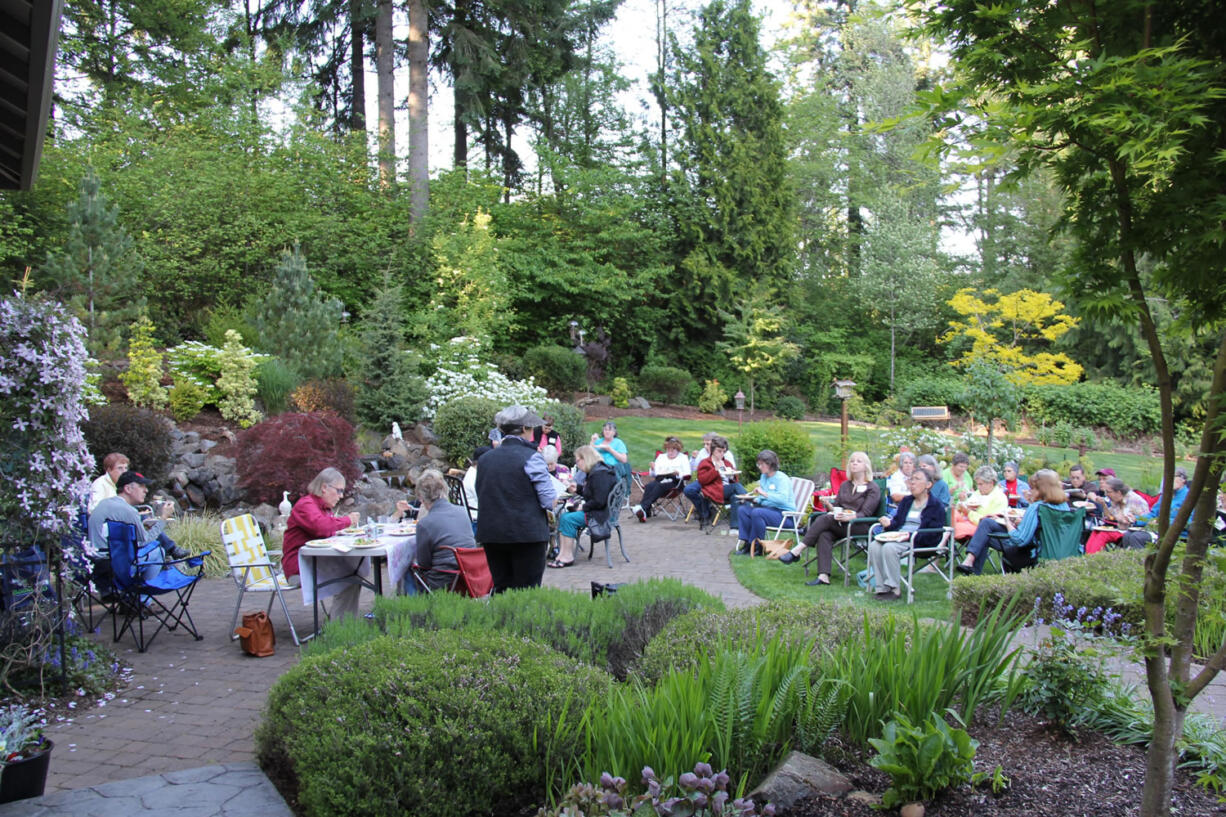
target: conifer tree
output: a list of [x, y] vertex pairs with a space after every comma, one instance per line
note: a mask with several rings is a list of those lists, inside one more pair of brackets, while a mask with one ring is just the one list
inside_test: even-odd
[[385, 274], [383, 286], [371, 304], [360, 331], [361, 353], [359, 367], [359, 381], [355, 401], [358, 417], [365, 426], [382, 431], [389, 430], [393, 422], [407, 423], [417, 420], [429, 395], [424, 380], [418, 375], [419, 357], [406, 348], [402, 286], [393, 283], [390, 275]]
[[341, 370], [341, 348], [339, 329], [343, 315], [343, 305], [338, 299], [325, 297], [318, 290], [299, 247], [296, 243], [292, 252], [286, 251], [275, 271], [269, 292], [257, 305], [253, 321], [258, 334], [258, 345], [261, 351], [274, 354], [303, 380], [322, 379], [338, 376]]
[[692, 46], [683, 49], [672, 41], [678, 64], [668, 93], [672, 116], [684, 134], [674, 155], [680, 170], [674, 174], [673, 191], [678, 202], [678, 273], [669, 281], [685, 311], [672, 334], [685, 346], [707, 345], [719, 339], [716, 306], [733, 301], [735, 291], [757, 283], [780, 288], [788, 281], [791, 260], [794, 256], [794, 197], [786, 176], [787, 159], [779, 85], [767, 68], [767, 56], [759, 41], [759, 23], [746, 0], [714, 0], [701, 11]]
[[138, 287], [143, 265], [133, 246], [133, 241], [118, 221], [118, 207], [110, 205], [100, 186], [100, 181], [92, 166], [81, 180], [79, 198], [68, 205], [68, 237], [63, 248], [49, 252], [43, 271], [47, 286], [81, 321], [88, 330], [87, 347], [93, 357], [117, 355], [122, 347], [123, 330], [139, 318], [145, 309], [145, 300]]

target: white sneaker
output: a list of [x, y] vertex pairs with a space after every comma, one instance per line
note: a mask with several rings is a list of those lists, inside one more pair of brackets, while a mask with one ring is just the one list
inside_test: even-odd
[[633, 505], [632, 511], [641, 523], [645, 523], [647, 518], [645, 511], [640, 504]]

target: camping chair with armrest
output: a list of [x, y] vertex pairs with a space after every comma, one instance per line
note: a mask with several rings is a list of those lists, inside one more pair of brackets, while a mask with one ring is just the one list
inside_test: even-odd
[[1040, 504], [1038, 510], [1038, 526], [1035, 535], [1029, 544], [1020, 548], [1014, 546], [1007, 533], [992, 534], [989, 538], [989, 547], [1002, 553], [1002, 572], [1013, 573], [1034, 566], [1042, 559], [1059, 560], [1083, 553], [1082, 536], [1084, 526], [1085, 508], [1063, 510]]
[[[113, 621], [114, 641], [118, 642], [126, 631], [131, 630], [139, 652], [143, 654], [162, 629], [174, 630], [181, 626], [196, 640], [202, 640], [190, 615], [188, 607], [192, 593], [204, 573], [204, 558], [209, 552], [178, 560], [140, 561], [161, 547], [157, 542], [144, 543], [139, 540], [136, 527], [130, 523], [108, 520], [107, 525], [107, 538], [113, 585], [116, 597]], [[159, 622], [157, 628], [146, 639], [144, 623], [147, 616]], [[181, 565], [195, 572], [183, 573]]]
[[611, 552], [609, 546], [612, 532], [616, 532], [621, 553], [626, 562], [630, 560], [625, 548], [620, 525], [620, 515], [627, 490], [623, 481], [618, 481], [610, 491], [606, 506], [610, 515], [609, 519], [612, 530], [609, 537], [598, 540], [592, 537], [590, 531], [585, 524], [577, 533], [576, 542], [580, 539], [586, 530], [589, 536], [589, 542], [588, 559], [590, 560], [594, 553], [595, 545], [599, 540], [605, 543], [606, 558], [607, 566], [612, 569]]
[[452, 576], [450, 582], [443, 588], [431, 588], [426, 581], [421, 566], [415, 563], [410, 568], [410, 573], [418, 589], [427, 594], [432, 594], [436, 589], [440, 589], [476, 599], [483, 599], [489, 597], [493, 590], [493, 582], [484, 548], [479, 546], [467, 547], [442, 546], [454, 554], [457, 566], [455, 570], [435, 568], [438, 572]]
[[801, 540], [799, 531], [802, 521], [808, 519], [814, 492], [814, 482], [808, 479], [800, 478], [791, 479], [793, 491], [793, 502], [797, 510], [789, 511], [783, 511], [779, 525], [767, 527], [767, 532], [774, 534], [774, 538], [781, 538], [785, 529], [789, 529], [792, 534], [796, 544], [800, 544]]
[[[855, 518], [848, 523], [847, 534], [834, 544], [833, 561], [844, 573], [844, 585], [849, 586], [851, 578], [851, 560], [858, 554], [867, 554], [868, 544], [870, 540], [872, 523], [878, 522], [882, 516], [887, 515], [886, 510], [889, 498], [886, 488], [886, 478], [878, 478], [873, 481], [879, 488], [880, 497], [876, 516]], [[804, 565], [807, 578], [809, 565], [817, 559], [816, 553]], [[858, 534], [852, 531], [857, 527], [863, 528]], [[842, 544], [842, 560], [838, 557]]]
[[[672, 521], [677, 521], [684, 513], [688, 522], [688, 516], [685, 512], [683, 501], [683, 489], [690, 479], [690, 475], [686, 475], [679, 480], [675, 486], [662, 495], [653, 503], [653, 507]], [[652, 468], [646, 471], [633, 471], [634, 485], [639, 490], [640, 502], [649, 479], [654, 479], [654, 460], [665, 452], [657, 449], [653, 461]]]
[[814, 490], [813, 502], [815, 508], [820, 507], [820, 503], [821, 497], [828, 496], [836, 496], [842, 484], [847, 478], [846, 472], [842, 469], [837, 467], [831, 467], [829, 473], [829, 487]]
[[253, 515], [243, 514], [223, 521], [220, 526], [221, 539], [226, 551], [232, 577], [238, 590], [230, 631], [232, 641], [240, 637], [236, 632], [243, 598], [246, 593], [258, 593], [265, 592], [270, 594], [266, 614], [270, 614], [274, 601], [279, 601], [285, 615], [295, 646], [302, 642], [297, 633], [282, 591], [294, 588], [284, 575], [275, 570], [271, 558], [272, 554], [280, 555], [280, 551], [268, 551], [260, 529]]
[[[931, 568], [944, 579], [947, 585], [946, 598], [952, 598], [953, 577], [954, 565], [953, 528], [948, 526], [940, 529], [921, 529], [914, 532], [911, 541], [921, 534], [940, 532], [941, 536], [939, 542], [933, 545], [921, 547], [912, 546], [910, 550], [902, 555], [902, 561], [906, 566], [905, 575], [900, 576], [900, 580], [907, 590], [907, 604], [914, 602], [914, 575]], [[945, 568], [941, 567], [941, 558], [945, 558]]]

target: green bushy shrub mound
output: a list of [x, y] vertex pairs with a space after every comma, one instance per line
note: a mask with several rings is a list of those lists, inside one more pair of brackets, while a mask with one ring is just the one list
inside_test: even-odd
[[1160, 406], [1157, 390], [1150, 387], [1126, 387], [1110, 382], [1098, 383], [1077, 383], [1065, 385], [1033, 385], [1025, 387], [1023, 394], [1024, 410], [1035, 424], [1055, 425], [1063, 422], [1075, 427], [1107, 427], [1118, 435], [1125, 436], [1158, 432], [1161, 419]]
[[742, 483], [757, 480], [760, 476], [755, 463], [758, 453], [765, 449], [773, 450], [779, 457], [781, 470], [791, 477], [810, 478], [814, 475], [816, 450], [806, 431], [799, 425], [790, 421], [768, 421], [745, 424], [733, 445], [738, 467], [742, 469]]
[[779, 601], [744, 609], [720, 611], [697, 610], [673, 619], [648, 643], [636, 668], [636, 673], [646, 682], [653, 683], [664, 677], [673, 668], [695, 667], [711, 642], [725, 642], [747, 648], [761, 639], [779, 638], [785, 644], [796, 645], [814, 641], [816, 650], [823, 651], [846, 641], [863, 637], [866, 616], [871, 632], [885, 633], [887, 615], [874, 611], [865, 611], [846, 604]]
[[324, 652], [368, 640], [384, 633], [391, 635], [408, 634], [422, 630], [470, 628], [486, 631], [502, 631], [534, 639], [578, 660], [602, 667], [623, 679], [651, 639], [673, 619], [694, 610], [714, 611], [722, 609], [721, 601], [703, 591], [675, 580], [660, 579], [620, 586], [617, 593], [594, 600], [583, 594], [552, 588], [539, 588], [496, 596], [485, 604], [475, 604], [469, 599], [445, 593], [422, 596], [379, 597], [376, 601], [375, 612], [377, 628], [330, 626], [307, 648], [309, 653]]
[[531, 813], [525, 810], [544, 804], [547, 787], [554, 784], [562, 762], [580, 753], [578, 725], [583, 700], [608, 694], [610, 676], [534, 642], [513, 635], [467, 631], [423, 631], [402, 638], [384, 637], [347, 649], [308, 657], [278, 680], [270, 693], [267, 714], [255, 737], [260, 765], [307, 817], [360, 814], [369, 817], [411, 814], [420, 817]]
[[126, 404], [109, 404], [90, 408], [89, 420], [82, 425], [82, 431], [90, 452], [97, 461], [97, 473], [102, 472], [102, 462], [106, 455], [112, 452], [122, 453], [129, 457], [131, 470], [139, 472], [159, 484], [167, 478], [173, 457], [173, 449], [170, 424], [165, 418], [149, 410]]
[[693, 377], [687, 370], [677, 367], [654, 364], [649, 364], [642, 367], [637, 379], [640, 392], [649, 400], [654, 402], [679, 403], [683, 401], [694, 383]]
[[523, 367], [534, 379], [537, 385], [541, 386], [553, 395], [576, 391], [583, 388], [586, 371], [586, 358], [570, 349], [556, 345], [544, 345], [529, 348], [523, 355]]
[[799, 420], [803, 419], [806, 407], [802, 399], [793, 396], [787, 395], [782, 397], [776, 402], [775, 413], [779, 418], [787, 420]]
[[469, 396], [452, 400], [441, 407], [433, 421], [433, 430], [438, 440], [438, 444], [446, 453], [449, 461], [459, 464], [466, 463], [476, 447], [489, 444], [488, 434], [493, 425], [494, 415], [504, 407], [496, 401], [488, 398]]

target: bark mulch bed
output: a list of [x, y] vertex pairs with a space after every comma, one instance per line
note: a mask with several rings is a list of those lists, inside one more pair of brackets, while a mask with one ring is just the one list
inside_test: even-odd
[[[991, 772], [998, 763], [1010, 781], [1009, 789], [997, 798], [988, 787], [961, 786], [926, 804], [926, 817], [982, 817], [999, 814], [1049, 817], [1119, 817], [1138, 814], [1145, 769], [1145, 753], [1141, 747], [1116, 745], [1098, 733], [1081, 732], [1075, 740], [1063, 735], [1042, 720], [1012, 710], [999, 725], [995, 719], [974, 723], [970, 734], [980, 742], [975, 759], [976, 771]], [[1201, 817], [1226, 814], [1226, 806], [1183, 771], [1178, 771], [1171, 814]], [[860, 801], [821, 796], [805, 800], [780, 815], [789, 817], [879, 817], [884, 812]], [[827, 759], [849, 778], [857, 789], [879, 794], [889, 787], [889, 777], [866, 764], [866, 757], [847, 750]]]

